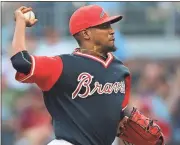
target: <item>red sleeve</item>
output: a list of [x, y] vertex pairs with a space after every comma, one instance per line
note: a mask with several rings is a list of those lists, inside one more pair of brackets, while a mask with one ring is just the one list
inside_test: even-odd
[[26, 75], [22, 73], [17, 72], [15, 77], [17, 81], [19, 81], [25, 83], [36, 83], [40, 89], [41, 89], [44, 91], [48, 91], [56, 82], [60, 76], [62, 72], [63, 68], [63, 64], [62, 59], [58, 56], [53, 57], [41, 56], [31, 56], [32, 64], [30, 73], [27, 75]]
[[126, 77], [125, 80], [125, 97], [122, 103], [122, 110], [124, 110], [127, 106], [129, 102], [130, 97], [131, 85], [131, 76], [130, 75]]

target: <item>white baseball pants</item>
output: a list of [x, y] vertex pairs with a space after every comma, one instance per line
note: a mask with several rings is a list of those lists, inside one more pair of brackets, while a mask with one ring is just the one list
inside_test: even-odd
[[69, 141], [61, 140], [57, 140], [55, 139], [53, 140], [49, 143], [46, 145], [74, 145], [68, 142]]
[[[57, 140], [56, 139], [52, 140], [49, 144], [46, 145], [74, 145], [68, 142], [69, 141], [61, 140]], [[120, 138], [116, 137], [113, 143], [111, 144], [114, 145], [119, 145]], [[123, 145], [123, 144], [122, 143], [122, 145]]]

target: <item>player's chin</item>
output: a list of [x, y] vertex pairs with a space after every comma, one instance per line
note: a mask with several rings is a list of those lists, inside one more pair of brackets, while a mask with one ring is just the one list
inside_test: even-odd
[[112, 52], [116, 51], [117, 48], [116, 48], [114, 44], [113, 45], [109, 45], [108, 50], [110, 51], [108, 52]]

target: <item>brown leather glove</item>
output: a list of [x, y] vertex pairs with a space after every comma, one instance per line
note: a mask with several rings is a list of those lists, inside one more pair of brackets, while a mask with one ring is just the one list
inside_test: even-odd
[[160, 128], [154, 121], [140, 113], [136, 108], [133, 108], [133, 109], [129, 118], [127, 118], [123, 121], [120, 124], [119, 132], [118, 136], [123, 140], [128, 142], [129, 143], [137, 145], [165, 145], [164, 141], [164, 137], [162, 132]]

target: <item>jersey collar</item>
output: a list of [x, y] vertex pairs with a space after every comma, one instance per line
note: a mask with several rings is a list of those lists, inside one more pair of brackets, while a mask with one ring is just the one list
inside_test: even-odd
[[108, 56], [106, 60], [104, 60], [98, 57], [91, 55], [83, 53], [79, 51], [79, 48], [75, 49], [75, 51], [73, 53], [73, 54], [78, 55], [80, 56], [89, 58], [94, 60], [95, 61], [99, 62], [100, 63], [106, 68], [109, 66], [112, 61], [114, 57], [112, 53], [109, 53], [107, 54]]

